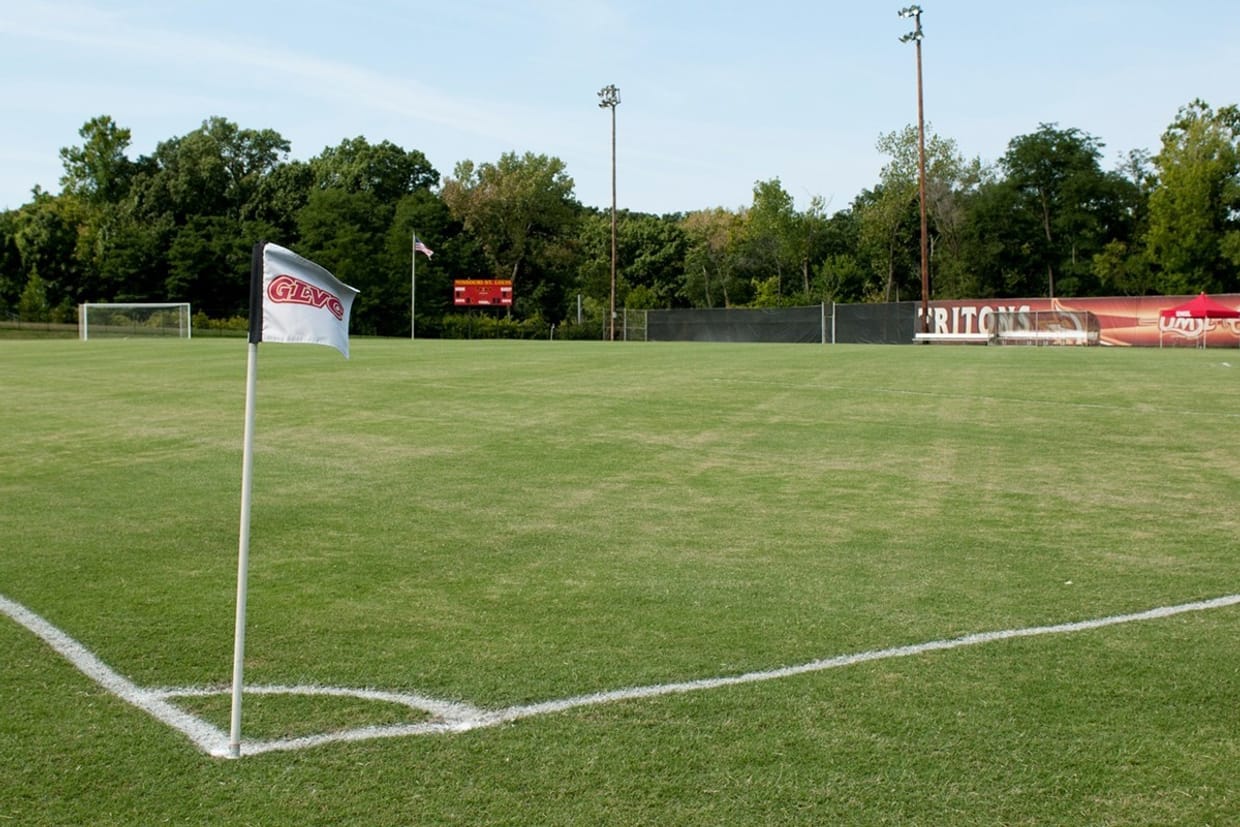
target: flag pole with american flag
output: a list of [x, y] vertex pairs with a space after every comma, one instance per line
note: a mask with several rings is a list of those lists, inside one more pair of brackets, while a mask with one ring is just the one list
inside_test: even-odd
[[241, 711], [252, 489], [257, 376], [257, 352], [259, 342], [313, 343], [336, 347], [347, 359], [349, 355], [348, 330], [350, 309], [357, 290], [339, 281], [327, 270], [283, 247], [260, 241], [253, 247], [251, 280], [240, 525], [229, 753], [233, 759], [241, 755]]
[[411, 340], [415, 338], [416, 330], [415, 313], [416, 315], [416, 254], [420, 252], [426, 255], [429, 260], [433, 255], [433, 251], [429, 248], [417, 237], [416, 232], [412, 232], [411, 269]]

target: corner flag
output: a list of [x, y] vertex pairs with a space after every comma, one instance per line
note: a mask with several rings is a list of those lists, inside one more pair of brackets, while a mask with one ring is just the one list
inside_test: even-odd
[[323, 344], [337, 348], [347, 359], [349, 355], [348, 330], [350, 309], [357, 290], [341, 282], [325, 269], [285, 248], [261, 241], [253, 247], [250, 292], [250, 317], [248, 346], [240, 524], [238, 551], [238, 565], [229, 756], [238, 759], [241, 754], [241, 707], [243, 688], [244, 645], [252, 494], [258, 346], [262, 341]]
[[[261, 312], [257, 312], [253, 283], [251, 298], [251, 342], [315, 343], [334, 346], [348, 359], [348, 329], [350, 309], [357, 290], [339, 281], [327, 270], [281, 246], [268, 243], [261, 243]], [[256, 317], [261, 317], [261, 329], [255, 330]]]

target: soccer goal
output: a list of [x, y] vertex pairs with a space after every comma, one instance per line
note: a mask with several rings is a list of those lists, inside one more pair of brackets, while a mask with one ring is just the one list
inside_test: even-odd
[[170, 337], [192, 338], [190, 303], [84, 303], [79, 306], [79, 335], [81, 340], [104, 338]]
[[1057, 309], [1053, 310], [996, 311], [991, 318], [992, 330], [992, 340], [1000, 344], [1047, 345], [1098, 345], [1100, 341], [1100, 325], [1096, 316], [1090, 311]]

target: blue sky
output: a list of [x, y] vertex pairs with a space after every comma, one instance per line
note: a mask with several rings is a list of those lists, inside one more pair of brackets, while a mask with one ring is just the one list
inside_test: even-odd
[[[618, 205], [658, 213], [750, 204], [754, 182], [778, 177], [801, 209], [820, 194], [833, 212], [876, 183], [885, 159], [874, 147], [877, 136], [916, 122], [916, 50], [898, 40], [912, 25], [896, 15], [903, 3], [774, 0], [766, 3], [674, 0], [405, 0], [166, 0], [6, 0], [0, 17], [0, 210], [27, 202], [33, 185], [59, 192], [59, 148], [79, 144], [78, 128], [103, 113], [132, 131], [131, 157], [152, 152], [158, 142], [184, 134], [217, 114], [247, 128], [272, 128], [292, 143], [291, 157], [303, 160], [356, 135], [422, 151], [444, 176], [461, 160], [493, 161], [508, 150], [561, 157], [583, 204], [610, 205], [610, 115], [597, 107], [599, 88], [615, 83], [623, 99], [617, 110]], [[1106, 169], [1132, 148], [1157, 151], [1162, 133], [1181, 106], [1198, 97], [1216, 107], [1240, 102], [1240, 12], [1233, 3], [1207, 1], [1046, 0], [1035, 3], [928, 0], [923, 7], [926, 118], [935, 134], [955, 140], [962, 154], [993, 163], [1012, 139], [1048, 122], [1085, 131], [1102, 141]]]

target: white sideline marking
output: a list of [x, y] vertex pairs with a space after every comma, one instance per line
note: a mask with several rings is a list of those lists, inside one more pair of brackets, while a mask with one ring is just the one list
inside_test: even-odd
[[[379, 690], [308, 686], [245, 686], [246, 694], [290, 694], [347, 697], [401, 704], [428, 714], [430, 719], [419, 723], [363, 727], [318, 735], [262, 741], [242, 741], [242, 755], [303, 749], [333, 743], [408, 736], [464, 732], [581, 707], [699, 691], [784, 678], [873, 661], [924, 654], [1016, 638], [1073, 633], [1127, 623], [1161, 619], [1188, 612], [1198, 612], [1240, 604], [1240, 593], [1212, 599], [1156, 608], [1140, 612], [1051, 625], [977, 633], [954, 638], [831, 657], [802, 664], [729, 676], [627, 688], [493, 710], [413, 694]], [[0, 610], [48, 644], [75, 667], [113, 694], [187, 736], [201, 751], [215, 757], [229, 757], [229, 734], [168, 702], [173, 698], [228, 694], [229, 689], [193, 688], [144, 689], [118, 674], [78, 642], [29, 609], [0, 595]]]

